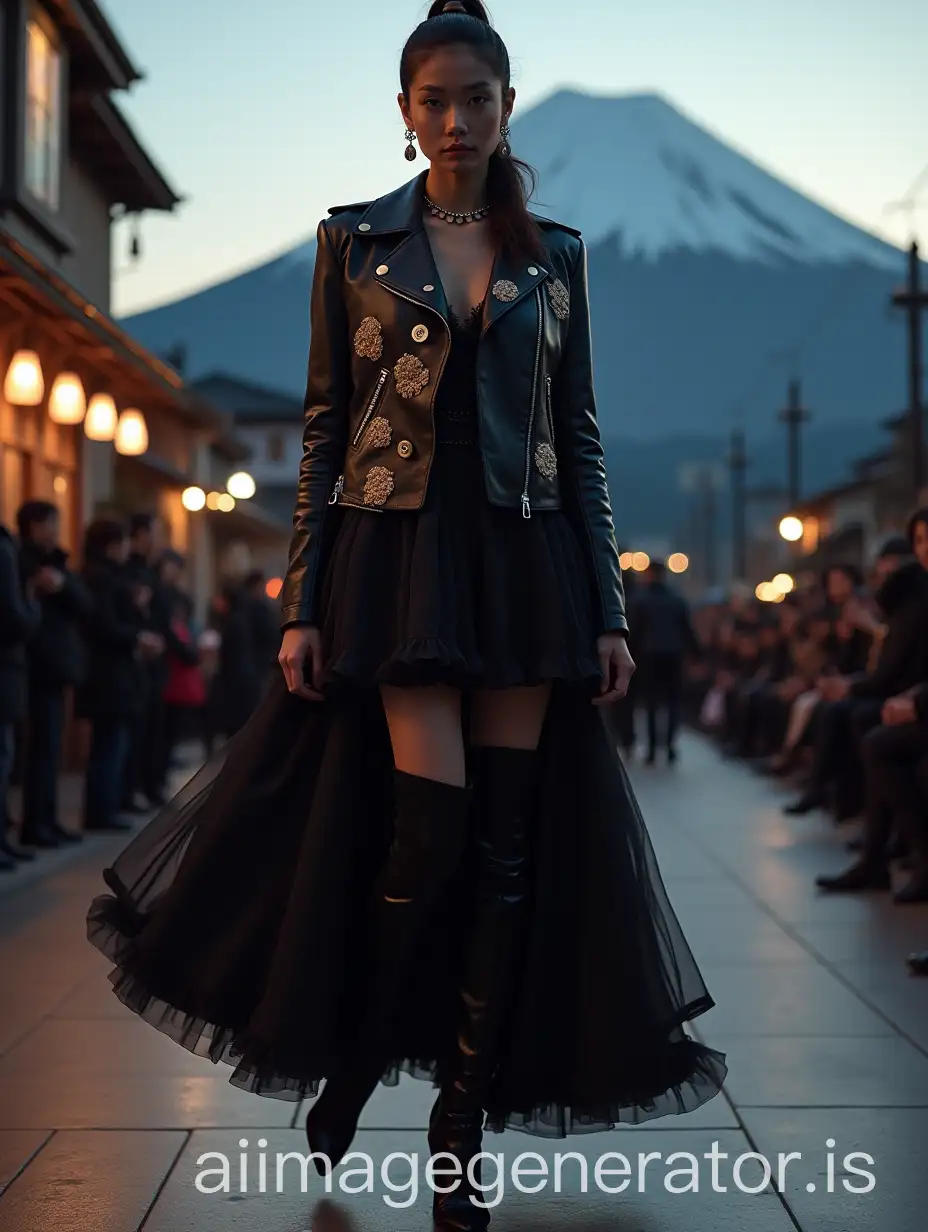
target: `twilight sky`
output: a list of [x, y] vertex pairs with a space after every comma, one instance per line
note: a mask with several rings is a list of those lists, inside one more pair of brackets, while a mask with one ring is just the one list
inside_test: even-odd
[[[176, 190], [189, 199], [171, 216], [145, 216], [143, 261], [128, 267], [128, 236], [116, 230], [114, 309], [117, 315], [161, 303], [239, 272], [308, 238], [330, 205], [386, 193], [426, 164], [404, 162], [403, 127], [395, 101], [400, 47], [429, 5], [390, 0], [102, 0], [103, 6], [147, 80], [119, 100], [147, 148]], [[907, 216], [884, 208], [903, 196], [928, 161], [928, 78], [923, 67], [928, 38], [928, 5], [922, 0], [572, 0], [495, 0], [490, 11], [513, 59], [518, 111], [564, 85], [607, 94], [657, 90], [696, 121], [823, 204], [888, 239], [904, 244], [911, 236]], [[914, 220], [928, 244], [928, 176]]]

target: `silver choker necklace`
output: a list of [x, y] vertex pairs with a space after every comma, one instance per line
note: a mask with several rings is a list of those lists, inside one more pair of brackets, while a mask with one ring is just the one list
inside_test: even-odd
[[485, 206], [473, 211], [462, 213], [445, 210], [438, 206], [424, 195], [424, 200], [432, 215], [451, 224], [464, 224], [478, 221], [486, 217], [490, 211], [490, 206]]

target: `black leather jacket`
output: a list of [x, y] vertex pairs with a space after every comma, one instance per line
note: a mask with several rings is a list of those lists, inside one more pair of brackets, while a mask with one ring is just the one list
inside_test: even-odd
[[[424, 173], [401, 188], [372, 202], [336, 208], [319, 224], [311, 307], [311, 337], [305, 405], [305, 429], [289, 563], [282, 594], [282, 625], [316, 622], [322, 554], [333, 505], [350, 505], [380, 514], [423, 506], [434, 450], [433, 401], [450, 348], [449, 311], [422, 218]], [[563, 509], [579, 534], [599, 602], [600, 631], [627, 631], [621, 572], [595, 408], [585, 247], [574, 229], [538, 217], [550, 258], [544, 263], [497, 257], [490, 282], [477, 360], [479, 438], [488, 500], [499, 506], [521, 508], [526, 519], [539, 511]]]

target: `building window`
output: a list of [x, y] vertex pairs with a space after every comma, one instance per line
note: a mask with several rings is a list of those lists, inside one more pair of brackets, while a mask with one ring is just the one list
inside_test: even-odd
[[284, 461], [285, 457], [285, 441], [283, 435], [278, 432], [271, 432], [268, 436], [266, 441], [267, 451], [267, 460], [273, 463], [280, 463]]
[[55, 210], [59, 207], [61, 140], [61, 56], [43, 26], [34, 18], [27, 23], [26, 119], [25, 144], [25, 184], [33, 196]]

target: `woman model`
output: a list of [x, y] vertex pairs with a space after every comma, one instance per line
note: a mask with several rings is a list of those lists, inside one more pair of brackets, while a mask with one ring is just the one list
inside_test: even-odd
[[585, 251], [576, 230], [529, 214], [522, 168], [511, 155], [508, 123], [514, 102], [507, 51], [478, 0], [438, 0], [403, 49], [400, 99], [410, 160], [419, 145], [431, 169], [388, 196], [332, 210], [318, 228], [304, 435], [291, 555], [283, 593], [282, 672], [249, 722], [103, 874], [112, 892], [91, 906], [89, 936], [117, 965], [110, 978], [127, 1006], [189, 1048], [235, 1066], [231, 1082], [260, 1094], [296, 1099], [322, 1091], [305, 1120], [310, 1147], [335, 1165], [350, 1147], [362, 1108], [380, 1080], [395, 1084], [401, 1070], [433, 1081], [439, 1091], [428, 1130], [430, 1148], [457, 1156], [464, 1174], [458, 1188], [433, 1200], [438, 1228], [485, 1228], [488, 1213], [469, 1201], [483, 1127], [561, 1136], [693, 1109], [720, 1090], [725, 1057], [685, 1035], [684, 1024], [713, 1005], [665, 895], [650, 843], [602, 711], [624, 693], [631, 673], [621, 577], [594, 403]]

